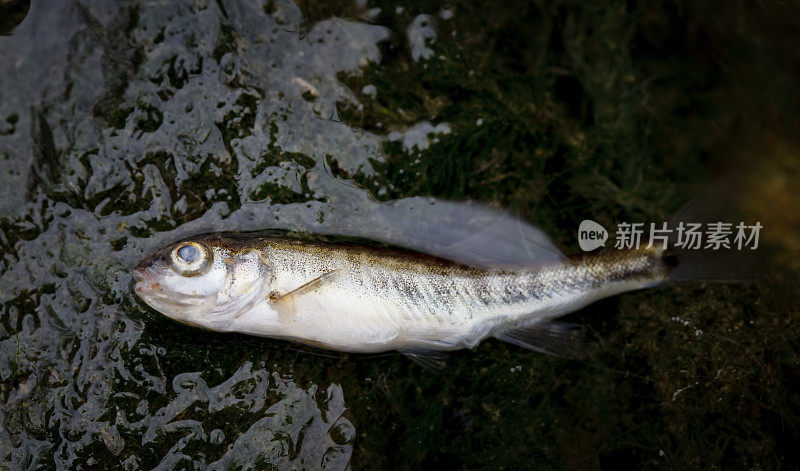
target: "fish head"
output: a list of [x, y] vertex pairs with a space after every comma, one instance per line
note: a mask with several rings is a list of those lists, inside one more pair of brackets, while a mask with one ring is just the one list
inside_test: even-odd
[[181, 241], [157, 252], [139, 263], [133, 270], [136, 294], [147, 304], [161, 313], [179, 322], [217, 331], [228, 331], [232, 321], [259, 301], [265, 299], [265, 286], [268, 273], [268, 267], [258, 249], [237, 246], [235, 241], [216, 236]]

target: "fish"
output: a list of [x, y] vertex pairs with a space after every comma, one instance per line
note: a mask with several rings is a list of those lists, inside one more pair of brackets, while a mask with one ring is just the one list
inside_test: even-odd
[[[471, 348], [490, 337], [539, 352], [568, 357], [579, 357], [583, 349], [583, 328], [558, 319], [603, 298], [679, 280], [739, 281], [747, 276], [738, 261], [717, 253], [700, 255], [654, 244], [627, 250], [609, 249], [566, 257], [542, 230], [514, 216], [480, 205], [430, 200], [425, 204], [380, 206], [351, 227], [372, 227], [356, 235], [371, 235], [370, 243], [291, 236], [283, 233], [197, 235], [170, 245], [141, 261], [133, 270], [136, 294], [150, 307], [181, 323], [217, 332], [235, 332], [296, 342], [321, 348], [345, 352], [373, 353], [397, 350], [423, 366], [439, 367], [448, 351]], [[708, 204], [691, 203], [670, 221], [670, 225], [697, 216], [695, 208], [708, 208]], [[375, 224], [387, 229], [376, 232]]]

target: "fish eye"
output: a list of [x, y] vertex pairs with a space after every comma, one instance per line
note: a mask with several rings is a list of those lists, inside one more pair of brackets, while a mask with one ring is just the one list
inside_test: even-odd
[[198, 249], [194, 245], [190, 244], [185, 244], [178, 248], [176, 253], [177, 257], [181, 259], [187, 263], [191, 263], [195, 261], [199, 253]]
[[190, 241], [192, 242], [184, 242], [176, 246], [171, 253], [172, 268], [179, 274], [185, 276], [192, 276], [200, 274], [208, 268], [213, 257], [213, 253], [202, 244], [198, 242]]

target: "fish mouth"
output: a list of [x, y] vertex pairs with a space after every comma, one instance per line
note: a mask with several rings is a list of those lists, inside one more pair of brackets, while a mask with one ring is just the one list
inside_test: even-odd
[[163, 287], [157, 280], [157, 278], [152, 270], [146, 266], [136, 266], [132, 271], [134, 282], [134, 290], [137, 295], [149, 305], [159, 311], [171, 317], [176, 317], [172, 314], [168, 314], [178, 309], [195, 308], [205, 305], [205, 301], [201, 299], [195, 299], [188, 296], [184, 296], [171, 292]]
[[133, 276], [134, 280], [137, 284], [141, 282], [146, 281], [147, 277], [145, 273], [143, 268], [135, 267], [133, 270]]
[[150, 294], [161, 291], [161, 288], [158, 282], [156, 282], [154, 276], [150, 270], [146, 267], [136, 266], [132, 272], [135, 283], [134, 289], [137, 294]]

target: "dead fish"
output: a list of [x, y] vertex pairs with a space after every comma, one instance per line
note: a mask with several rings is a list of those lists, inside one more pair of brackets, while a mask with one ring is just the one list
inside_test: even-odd
[[[478, 205], [429, 201], [412, 212], [392, 211], [402, 205], [382, 206], [362, 223], [371, 228], [370, 221], [383, 220], [389, 228], [383, 232], [361, 231], [374, 238], [405, 247], [397, 248], [298, 239], [272, 235], [205, 235], [180, 241], [148, 257], [134, 268], [135, 293], [151, 307], [178, 322], [220, 332], [235, 332], [287, 340], [339, 351], [373, 353], [397, 349], [425, 366], [439, 366], [442, 352], [473, 347], [488, 336], [541, 352], [572, 357], [580, 348], [581, 327], [556, 320], [599, 299], [629, 291], [656, 286], [673, 279], [740, 280], [747, 273], [720, 253], [700, 254], [656, 246], [631, 250], [608, 250], [567, 258], [542, 231], [516, 218]], [[690, 203], [671, 223], [697, 216], [695, 209], [708, 207], [701, 201]]]

